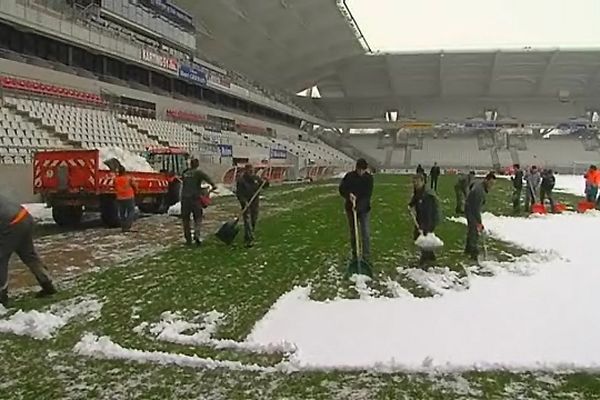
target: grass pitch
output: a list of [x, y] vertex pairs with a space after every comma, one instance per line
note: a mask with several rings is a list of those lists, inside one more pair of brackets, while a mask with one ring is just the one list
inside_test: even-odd
[[[72, 348], [86, 332], [108, 336], [121, 346], [143, 350], [153, 350], [268, 366], [277, 364], [285, 356], [160, 342], [134, 332], [134, 328], [142, 321], [155, 322], [164, 311], [179, 311], [186, 316], [215, 309], [226, 316], [215, 337], [242, 340], [276, 300], [295, 285], [311, 283], [315, 300], [359, 297], [354, 285], [344, 277], [349, 251], [347, 225], [336, 183], [322, 183], [304, 187], [279, 187], [265, 193], [255, 247], [247, 250], [241, 246], [241, 237], [231, 249], [211, 239], [200, 249], [178, 246], [151, 258], [89, 274], [51, 300], [36, 300], [27, 296], [16, 300], [14, 306], [24, 310], [43, 309], [52, 303], [81, 296], [96, 296], [103, 304], [101, 317], [93, 321], [73, 321], [59, 331], [54, 339], [42, 341], [0, 333], [0, 398], [13, 399], [105, 398], [110, 399], [368, 399], [575, 398], [600, 398], [600, 375], [481, 372], [443, 375], [354, 373], [338, 372], [266, 373], [237, 372], [225, 369], [209, 370], [110, 360], [97, 360], [76, 355]], [[416, 264], [418, 256], [412, 240], [412, 227], [406, 207], [412, 192], [409, 177], [376, 175], [371, 222], [374, 278], [370, 286], [382, 296], [393, 296], [385, 282], [394, 281], [417, 296], [431, 296], [432, 292], [401, 272]], [[462, 275], [469, 264], [462, 255], [466, 227], [446, 220], [436, 231], [446, 244], [436, 263]], [[488, 199], [486, 209], [496, 214], [511, 214], [509, 181], [500, 180]], [[441, 177], [439, 191], [444, 217], [454, 216], [454, 177]], [[488, 250], [499, 260], [507, 260], [525, 251], [491, 239]], [[234, 209], [235, 201], [224, 199], [216, 206]], [[569, 196], [557, 196], [563, 201], [574, 204], [575, 199]]]

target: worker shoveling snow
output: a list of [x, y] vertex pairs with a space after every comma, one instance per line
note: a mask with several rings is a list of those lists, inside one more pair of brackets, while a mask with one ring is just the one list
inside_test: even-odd
[[416, 239], [415, 244], [418, 247], [423, 250], [434, 251], [444, 246], [444, 242], [438, 237], [434, 233], [430, 233], [426, 235], [422, 234]]
[[111, 169], [104, 163], [112, 159], [116, 159], [127, 171], [146, 172], [156, 172], [148, 162], [142, 157], [123, 149], [116, 147], [106, 147], [102, 148], [99, 148], [100, 163], [99, 168], [103, 170]]
[[[210, 192], [210, 198], [230, 196], [234, 195], [234, 194], [226, 184], [218, 183], [216, 186], [216, 191]], [[175, 216], [181, 216], [181, 203], [179, 202], [170, 207], [168, 210], [168, 215]], [[210, 185], [204, 184], [203, 183], [202, 187], [208, 190], [210, 189]]]

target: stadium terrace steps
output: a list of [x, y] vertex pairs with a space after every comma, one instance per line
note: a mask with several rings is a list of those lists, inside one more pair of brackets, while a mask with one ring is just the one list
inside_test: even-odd
[[29, 164], [35, 152], [41, 150], [70, 148], [70, 146], [62, 140], [58, 134], [53, 130], [43, 126], [40, 121], [30, 118], [29, 115], [18, 108], [18, 100], [11, 98], [6, 98], [4, 106], [0, 108], [0, 162], [4, 164]]

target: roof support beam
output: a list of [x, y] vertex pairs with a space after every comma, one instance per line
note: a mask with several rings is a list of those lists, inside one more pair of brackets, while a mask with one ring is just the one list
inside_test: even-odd
[[587, 82], [586, 87], [586, 91], [587, 95], [593, 95], [595, 87], [595, 86], [600, 79], [600, 66], [590, 77]]
[[540, 76], [537, 83], [534, 94], [539, 95], [541, 95], [541, 92], [546, 81], [548, 73], [552, 65], [560, 52], [559, 50], [555, 50], [549, 57], [545, 67]]
[[487, 91], [486, 92], [488, 96], [491, 96], [491, 93], [493, 88], [494, 80], [496, 75], [498, 62], [500, 51], [496, 51], [493, 56], [493, 59], [490, 68], [490, 73], [489, 75]]
[[385, 68], [388, 80], [388, 83], [390, 91], [390, 96], [394, 96], [399, 94], [396, 87], [395, 82], [392, 70], [393, 70], [391, 61], [390, 60], [392, 56], [390, 55], [385, 55], [383, 56], [384, 60], [384, 68]]
[[438, 68], [438, 91], [439, 97], [443, 97], [445, 92], [444, 84], [446, 76], [446, 73], [444, 65], [444, 56], [445, 56], [443, 52], [441, 52], [438, 59], [439, 63]]

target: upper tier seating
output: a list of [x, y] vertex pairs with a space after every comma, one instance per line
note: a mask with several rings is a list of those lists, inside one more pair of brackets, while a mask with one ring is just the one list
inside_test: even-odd
[[80, 102], [88, 103], [99, 106], [100, 105], [104, 105], [105, 103], [99, 95], [54, 85], [47, 84], [35, 81], [8, 77], [0, 77], [0, 86], [5, 89], [10, 90], [22, 91], [45, 96], [49, 96], [63, 98]]

